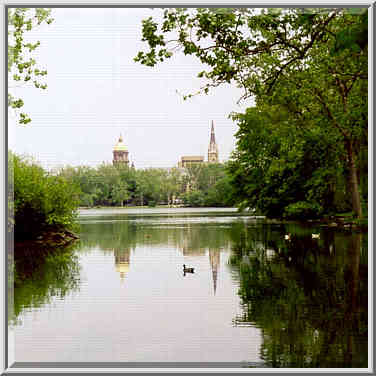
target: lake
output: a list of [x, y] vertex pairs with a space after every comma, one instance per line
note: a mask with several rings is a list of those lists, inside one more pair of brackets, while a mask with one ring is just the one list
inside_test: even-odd
[[[14, 335], [15, 361], [20, 362], [226, 362], [237, 367], [368, 367], [368, 267], [367, 234], [341, 231], [316, 224], [307, 224], [267, 222], [261, 217], [238, 213], [233, 209], [191, 209], [185, 208], [157, 209], [89, 209], [79, 211], [80, 239], [68, 253], [49, 259], [33, 277], [15, 290], [15, 318], [12, 330]], [[183, 273], [183, 264], [194, 269], [194, 273]]]

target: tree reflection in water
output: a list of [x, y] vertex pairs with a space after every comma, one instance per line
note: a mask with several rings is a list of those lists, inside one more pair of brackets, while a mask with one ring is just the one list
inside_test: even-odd
[[77, 255], [74, 252], [76, 245], [73, 244], [67, 247], [58, 248], [46, 256], [38, 257], [38, 250], [34, 248], [32, 264], [29, 259], [21, 260], [17, 260], [16, 264], [15, 273], [14, 294], [9, 294], [14, 300], [13, 304], [9, 304], [9, 322], [13, 324], [17, 324], [21, 313], [26, 309], [37, 308], [50, 303], [53, 298], [62, 299], [72, 292], [78, 291], [79, 287], [80, 267]]
[[[229, 261], [231, 267], [239, 273], [240, 283], [239, 294], [241, 298], [244, 310], [243, 316], [234, 319], [234, 325], [252, 325], [260, 328], [263, 336], [263, 343], [261, 349], [261, 357], [269, 367], [367, 367], [368, 358], [367, 327], [368, 314], [367, 299], [368, 270], [367, 265], [367, 236], [359, 233], [341, 233], [322, 229], [320, 239], [312, 239], [311, 233], [317, 231], [296, 227], [273, 229], [265, 226], [261, 232], [259, 228], [247, 228], [237, 242]], [[291, 240], [285, 240], [284, 233], [291, 233]]]

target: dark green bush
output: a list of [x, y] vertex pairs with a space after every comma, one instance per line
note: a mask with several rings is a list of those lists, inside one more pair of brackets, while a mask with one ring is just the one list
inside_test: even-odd
[[14, 213], [15, 226], [14, 231], [16, 240], [34, 239], [42, 232], [53, 229], [59, 230], [65, 228], [70, 228], [74, 227], [76, 214], [75, 212], [78, 206], [78, 200], [79, 190], [75, 185], [67, 182], [67, 180], [60, 176], [50, 175], [39, 165], [31, 159], [15, 155], [11, 155], [9, 162], [9, 169], [13, 171]]
[[283, 217], [287, 219], [310, 219], [319, 217], [322, 213], [323, 209], [319, 205], [315, 203], [311, 203], [304, 201], [300, 201], [289, 205], [285, 207]]

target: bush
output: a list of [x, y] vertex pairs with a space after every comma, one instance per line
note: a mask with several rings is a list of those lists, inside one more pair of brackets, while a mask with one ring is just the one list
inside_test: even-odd
[[205, 199], [204, 194], [200, 191], [192, 191], [184, 194], [182, 198], [183, 198], [183, 200], [184, 204], [193, 207], [201, 207], [205, 206]]
[[300, 201], [289, 205], [285, 207], [283, 217], [287, 219], [310, 219], [319, 217], [322, 214], [323, 210], [321, 206], [315, 203], [311, 203], [304, 201]]
[[73, 228], [75, 223], [76, 212], [79, 202], [79, 190], [75, 185], [67, 182], [63, 177], [59, 176], [48, 175], [39, 165], [30, 159], [20, 157], [16, 155], [11, 155], [9, 167], [13, 172], [14, 210], [15, 227], [14, 228], [16, 240], [25, 239], [34, 239], [42, 232], [54, 229]]
[[93, 207], [94, 205], [94, 201], [93, 196], [92, 194], [82, 193], [80, 197], [80, 206], [89, 207]]

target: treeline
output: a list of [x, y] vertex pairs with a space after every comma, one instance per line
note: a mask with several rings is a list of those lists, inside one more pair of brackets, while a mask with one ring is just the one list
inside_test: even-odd
[[183, 169], [173, 168], [166, 169], [158, 168], [150, 168], [137, 170], [124, 165], [117, 165], [103, 164], [97, 167], [80, 166], [76, 167], [65, 167], [59, 171], [59, 175], [80, 189], [79, 200], [80, 206], [88, 207], [99, 206], [124, 206], [128, 205], [137, 206], [175, 205], [180, 204], [197, 207], [210, 206], [231, 206], [233, 202], [229, 177], [223, 164], [205, 164], [193, 165]]
[[108, 164], [103, 164], [97, 167], [90, 167], [84, 166], [63, 168], [56, 172], [52, 173], [45, 170], [32, 158], [19, 156], [9, 152], [8, 172], [9, 180], [8, 214], [9, 231], [14, 230], [16, 240], [37, 239], [41, 234], [49, 232], [74, 229], [77, 207], [112, 206], [131, 206], [181, 205], [198, 207], [211, 206], [231, 206], [234, 201], [231, 194], [230, 178], [226, 172], [225, 166], [221, 164], [206, 164], [190, 166], [184, 169], [172, 168], [168, 169], [152, 168], [138, 170], [124, 166], [115, 166]]

